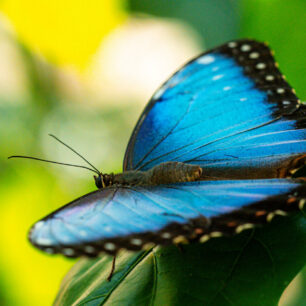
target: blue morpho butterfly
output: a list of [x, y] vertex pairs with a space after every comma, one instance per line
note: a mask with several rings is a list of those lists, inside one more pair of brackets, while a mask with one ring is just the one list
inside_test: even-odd
[[94, 256], [101, 252], [114, 254], [121, 248], [139, 250], [154, 244], [164, 245], [189, 241], [205, 242], [211, 237], [237, 233], [252, 226], [265, 223], [277, 214], [283, 215], [305, 205], [306, 187], [302, 180], [291, 179], [292, 175], [306, 163], [306, 106], [302, 105], [278, 68], [269, 48], [265, 44], [252, 40], [239, 40], [230, 42], [205, 53], [189, 62], [177, 72], [155, 93], [140, 117], [128, 144], [121, 174], [103, 174], [97, 170], [96, 184], [99, 189], [67, 204], [36, 223], [30, 230], [29, 239], [33, 245], [48, 253], [61, 253], [70, 257], [85, 255]]

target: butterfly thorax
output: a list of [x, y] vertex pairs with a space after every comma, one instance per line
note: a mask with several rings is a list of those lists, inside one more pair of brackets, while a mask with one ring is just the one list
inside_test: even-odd
[[158, 165], [146, 171], [135, 170], [127, 171], [117, 174], [103, 174], [99, 177], [95, 177], [97, 187], [102, 188], [114, 185], [143, 186], [166, 184], [181, 182], [186, 182], [195, 181], [200, 179], [202, 173], [202, 169], [200, 166], [178, 162], [166, 162]]

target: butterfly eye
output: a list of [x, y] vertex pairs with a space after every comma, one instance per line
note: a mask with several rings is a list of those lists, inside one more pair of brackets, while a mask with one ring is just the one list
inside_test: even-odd
[[102, 175], [98, 175], [100, 176], [94, 176], [95, 182], [97, 188], [100, 189], [105, 187], [105, 185], [103, 181]]

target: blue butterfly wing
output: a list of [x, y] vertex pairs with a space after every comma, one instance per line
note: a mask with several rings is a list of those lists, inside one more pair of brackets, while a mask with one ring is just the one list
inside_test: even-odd
[[306, 144], [306, 107], [301, 104], [295, 94], [278, 69], [270, 50], [265, 44], [250, 40], [242, 40], [229, 43], [206, 53], [191, 61], [171, 77], [154, 95], [138, 121], [128, 145], [124, 161], [124, 170], [138, 169], [146, 170], [162, 162], [177, 161], [201, 165], [207, 177], [233, 179], [286, 177], [297, 164], [305, 164]]
[[249, 226], [245, 224], [265, 223], [275, 212], [294, 210], [305, 202], [302, 198], [306, 196], [305, 185], [297, 181], [282, 179], [272, 179], [270, 180], [212, 181], [207, 181], [143, 187], [110, 187], [91, 193], [68, 204], [35, 224], [32, 228], [29, 235], [30, 241], [37, 247], [47, 252], [54, 253], [62, 253], [67, 256], [78, 256], [82, 255], [95, 256], [102, 251], [114, 253], [122, 247], [132, 250], [144, 249], [148, 243], [167, 244], [179, 241], [183, 235], [186, 239], [205, 241], [210, 236], [216, 236], [220, 234], [231, 234]]

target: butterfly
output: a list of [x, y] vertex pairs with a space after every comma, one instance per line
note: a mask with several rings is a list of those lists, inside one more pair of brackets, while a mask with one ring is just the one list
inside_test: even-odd
[[123, 164], [123, 172], [118, 174], [103, 174], [98, 171], [95, 180], [98, 190], [83, 196], [67, 204], [34, 224], [29, 233], [29, 239], [34, 246], [48, 253], [61, 253], [67, 257], [85, 256], [96, 256], [101, 252], [115, 254], [119, 249], [138, 250], [154, 245], [176, 244], [193, 241], [204, 242], [210, 238], [234, 234], [271, 220], [276, 215], [283, 215], [302, 207], [306, 201], [306, 186], [303, 179], [293, 179], [294, 174], [306, 164], [306, 106], [301, 103], [279, 70], [271, 51], [266, 44], [246, 39], [229, 42], [198, 56], [180, 69], [156, 91], [137, 122], [127, 147]]

